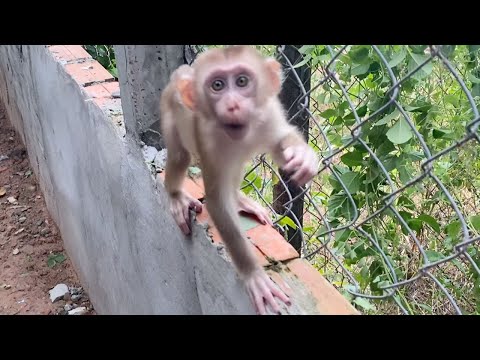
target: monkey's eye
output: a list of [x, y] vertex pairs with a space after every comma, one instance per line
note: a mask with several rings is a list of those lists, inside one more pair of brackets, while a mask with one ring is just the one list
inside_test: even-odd
[[248, 77], [242, 75], [238, 77], [236, 81], [236, 85], [240, 87], [245, 87], [248, 83]]
[[214, 81], [211, 86], [213, 90], [218, 91], [222, 90], [223, 89], [225, 84], [224, 83], [222, 80], [218, 80], [218, 79]]

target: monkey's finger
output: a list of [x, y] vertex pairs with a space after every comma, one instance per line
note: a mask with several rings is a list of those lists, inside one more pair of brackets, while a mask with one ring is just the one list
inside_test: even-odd
[[266, 284], [265, 286], [264, 284], [263, 296], [270, 307], [274, 313], [279, 314], [280, 312], [280, 308], [276, 301], [275, 300], [272, 293]]
[[190, 218], [189, 207], [185, 206], [184, 208], [183, 206], [183, 213], [182, 230], [183, 228], [186, 232], [186, 235], [190, 234], [191, 231], [190, 226]]
[[203, 208], [203, 206], [201, 202], [196, 199], [194, 199], [192, 198], [189, 204], [189, 206], [190, 208], [195, 210], [197, 213], [201, 213]]
[[270, 289], [274, 296], [275, 296], [285, 303], [289, 306], [291, 306], [291, 301], [286, 294], [273, 284], [270, 287]]
[[301, 156], [295, 156], [284, 165], [283, 170], [287, 172], [291, 172], [293, 171], [303, 163], [304, 159], [303, 160]]
[[265, 306], [263, 299], [263, 298], [258, 290], [259, 289], [254, 289], [252, 290], [256, 307], [257, 313], [261, 315], [265, 315], [266, 311]]
[[312, 173], [308, 167], [302, 166], [291, 178], [294, 182], [300, 186], [302, 186], [311, 178], [312, 174]]
[[291, 160], [294, 154], [294, 150], [291, 148], [286, 148], [283, 153], [285, 162], [287, 162]]

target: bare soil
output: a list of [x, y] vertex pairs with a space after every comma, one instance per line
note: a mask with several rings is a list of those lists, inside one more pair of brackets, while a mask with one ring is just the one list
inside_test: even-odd
[[65, 305], [70, 309], [84, 305], [88, 310], [87, 314], [94, 314], [86, 292], [78, 296], [73, 289], [73, 297], [67, 294], [65, 298], [52, 303], [48, 291], [61, 282], [71, 288], [78, 288], [82, 286], [63, 246], [63, 242], [57, 227], [48, 213], [42, 192], [30, 165], [25, 147], [9, 122], [3, 104], [0, 103], [0, 315], [27, 314], [47, 315], [66, 314]]

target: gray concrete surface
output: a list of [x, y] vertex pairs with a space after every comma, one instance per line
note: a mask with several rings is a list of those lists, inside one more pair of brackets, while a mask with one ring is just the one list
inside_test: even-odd
[[254, 313], [229, 263], [222, 260], [199, 225], [193, 238], [187, 239], [183, 237], [169, 214], [166, 195], [162, 186], [157, 187], [143, 160], [141, 149], [133, 137], [125, 136], [124, 131], [90, 100], [86, 100], [86, 94], [65, 71], [64, 67], [54, 59], [45, 46], [0, 46], [0, 97], [7, 109], [10, 119], [25, 141], [31, 163], [45, 195], [48, 208], [59, 227], [67, 251], [96, 309], [99, 314], [223, 314]]
[[159, 130], [160, 123], [159, 102], [161, 92], [168, 82], [171, 72], [184, 62], [184, 45], [116, 45], [114, 49], [117, 63], [124, 116], [127, 130], [135, 131], [139, 138], [147, 144], [159, 148], [164, 147]]

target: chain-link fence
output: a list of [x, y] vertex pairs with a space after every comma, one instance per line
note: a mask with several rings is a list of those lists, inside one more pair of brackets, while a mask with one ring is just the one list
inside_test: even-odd
[[[286, 78], [281, 96], [290, 120], [303, 131], [311, 146], [319, 152], [322, 164], [314, 181], [306, 190], [293, 187], [266, 154], [253, 159], [245, 173], [242, 190], [271, 210], [279, 230], [320, 272], [364, 313], [395, 314], [476, 314], [480, 312], [480, 242], [479, 189], [480, 183], [479, 132], [480, 60], [478, 54], [479, 46], [374, 46], [283, 45], [279, 46], [257, 46], [265, 54], [277, 57], [284, 67]], [[188, 63], [207, 46], [186, 46], [185, 57]]]

